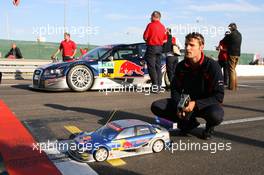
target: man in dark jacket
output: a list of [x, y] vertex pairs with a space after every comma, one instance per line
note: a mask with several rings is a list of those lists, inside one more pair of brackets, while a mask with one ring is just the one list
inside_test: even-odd
[[9, 52], [5, 55], [5, 58], [13, 58], [16, 59], [14, 58], [18, 59], [22, 59], [23, 57], [20, 50], [16, 45], [14, 42], [11, 47], [12, 47]]
[[[199, 122], [195, 118], [200, 117], [206, 120], [206, 127], [202, 136], [203, 139], [209, 139], [214, 130], [214, 127], [218, 125], [223, 121], [224, 113], [221, 103], [223, 102], [224, 94], [224, 89], [223, 76], [219, 64], [211, 58], [206, 57], [203, 53], [204, 43], [204, 39], [202, 35], [198, 33], [189, 33], [185, 39], [185, 59], [177, 65], [171, 91], [171, 98], [159, 100], [154, 102], [151, 107], [152, 112], [159, 117], [165, 119], [178, 123], [178, 128], [182, 130], [185, 133], [199, 126]], [[191, 100], [186, 108], [181, 111], [177, 110], [178, 104], [181, 98], [182, 93], [190, 95]]]
[[237, 29], [237, 25], [235, 23], [231, 23], [229, 26], [229, 29], [231, 32], [225, 40], [227, 41], [225, 41], [227, 44], [227, 49], [229, 57], [228, 61], [229, 69], [229, 89], [232, 90], [236, 90], [237, 88], [237, 82], [236, 67], [237, 63], [238, 63], [241, 52], [242, 35], [241, 34]]
[[163, 51], [166, 55], [166, 65], [167, 75], [171, 85], [171, 83], [173, 79], [175, 69], [178, 62], [178, 58], [176, 54], [173, 53], [173, 45], [176, 45], [176, 38], [172, 36], [170, 28], [167, 28], [167, 41], [163, 46]]

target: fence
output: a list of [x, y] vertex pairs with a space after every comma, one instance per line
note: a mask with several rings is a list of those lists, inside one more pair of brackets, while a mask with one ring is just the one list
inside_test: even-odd
[[32, 79], [33, 73], [36, 68], [42, 65], [43, 65], [47, 64], [51, 62], [50, 60], [35, 60], [37, 59], [31, 60], [24, 60], [26, 59], [20, 60], [4, 59], [0, 59], [0, 72], [2, 72], [2, 78], [5, 79]]

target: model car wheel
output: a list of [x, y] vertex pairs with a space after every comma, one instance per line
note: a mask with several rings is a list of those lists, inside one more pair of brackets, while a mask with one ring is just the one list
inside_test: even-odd
[[99, 148], [94, 154], [94, 158], [97, 162], [101, 162], [106, 160], [108, 158], [108, 154], [109, 154], [107, 149], [105, 148]]
[[160, 152], [164, 149], [164, 145], [165, 146], [163, 141], [161, 140], [156, 140], [153, 144], [152, 149], [154, 153], [156, 153]]
[[92, 71], [87, 67], [83, 65], [79, 65], [74, 67], [69, 71], [69, 72], [67, 76], [67, 81], [68, 85], [72, 90], [80, 92], [86, 91], [90, 89], [92, 87], [94, 79]]

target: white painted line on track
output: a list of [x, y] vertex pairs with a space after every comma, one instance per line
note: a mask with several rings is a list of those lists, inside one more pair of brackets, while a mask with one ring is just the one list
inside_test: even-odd
[[60, 171], [63, 175], [97, 175], [97, 174], [89, 165], [85, 163], [81, 163], [76, 161], [71, 160], [69, 161], [55, 163], [55, 165]]
[[[45, 143], [42, 144], [47, 145], [49, 147], [44, 150], [42, 150], [47, 154], [49, 158], [59, 170], [63, 175], [98, 175], [95, 170], [94, 170], [86, 163], [77, 162], [77, 161], [71, 159], [66, 155], [67, 149], [65, 145], [70, 143], [70, 141], [69, 140], [66, 140], [62, 141], [53, 141]], [[55, 146], [57, 145], [61, 145], [60, 147]]]
[[264, 86], [255, 85], [241, 84], [239, 84], [238, 87], [250, 87], [255, 88], [262, 87]]
[[242, 119], [230, 120], [222, 122], [221, 126], [222, 125], [234, 124], [241, 123], [250, 122], [264, 120], [264, 117], [256, 117], [252, 118], [248, 118]]
[[[248, 118], [240, 119], [230, 120], [224, 121], [220, 124], [223, 125], [228, 125], [233, 124], [244, 123], [248, 122], [259, 121], [264, 120], [264, 117], [256, 117], [252, 118]], [[205, 124], [202, 124], [198, 127], [205, 127]]]

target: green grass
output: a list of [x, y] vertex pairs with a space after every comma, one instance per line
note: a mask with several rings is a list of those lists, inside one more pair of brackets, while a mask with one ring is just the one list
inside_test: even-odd
[[[248, 53], [242, 53], [240, 57], [238, 65], [239, 64], [246, 65], [250, 64], [248, 63], [251, 62], [253, 59], [254, 54]], [[204, 53], [205, 51], [205, 55], [210, 56], [214, 58], [218, 59], [218, 52], [216, 51], [205, 50]]]
[[[2, 55], [3, 58], [10, 49], [12, 43], [15, 42], [20, 49], [24, 58], [27, 59], [50, 59], [51, 56], [56, 50], [59, 46], [59, 43], [54, 43], [50, 42], [40, 43], [32, 41], [21, 41], [1, 40], [0, 38], [0, 51]], [[252, 59], [254, 54], [246, 53], [242, 53], [239, 62], [239, 64], [248, 64]], [[206, 50], [205, 53], [207, 56], [211, 56], [215, 58], [218, 58], [218, 52], [216, 51], [212, 51]], [[88, 45], [77, 44], [78, 48], [77, 56], [81, 55], [79, 49], [82, 48], [86, 48], [87, 46]], [[95, 45], [90, 45], [90, 49], [92, 49], [96, 47]], [[58, 54], [59, 58], [62, 56]]]
[[[50, 59], [51, 56], [56, 50], [59, 46], [59, 43], [54, 43], [50, 42], [40, 43], [32, 41], [18, 41], [4, 40], [0, 40], [0, 51], [3, 57], [7, 54], [10, 49], [12, 43], [15, 42], [16, 44], [20, 49], [24, 58], [27, 59]], [[79, 56], [80, 54], [79, 48], [86, 48], [87, 46], [88, 45], [78, 44], [77, 45], [78, 48], [76, 56]], [[96, 47], [97, 46], [92, 45], [91, 44], [89, 49], [92, 49]], [[59, 59], [61, 56], [62, 55], [58, 55]]]

